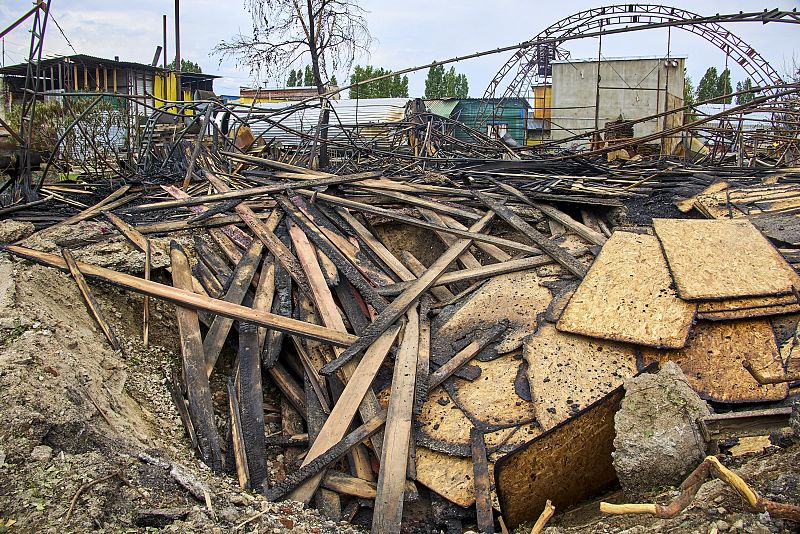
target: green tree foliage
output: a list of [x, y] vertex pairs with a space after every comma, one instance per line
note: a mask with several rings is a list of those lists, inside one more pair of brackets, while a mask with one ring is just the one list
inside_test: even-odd
[[[742, 82], [737, 82], [736, 88], [736, 92], [747, 91], [751, 90], [753, 88], [753, 84], [752, 80], [748, 77]], [[746, 93], [740, 94], [736, 96], [736, 104], [745, 104], [752, 101], [755, 97], [755, 92]]]
[[314, 79], [314, 75], [311, 66], [307, 65], [304, 72], [303, 77], [303, 86], [315, 86]]
[[[190, 60], [185, 59], [181, 58], [181, 72], [192, 73], [202, 73], [201, 67], [196, 63]], [[167, 65], [167, 69], [171, 70], [175, 70], [175, 62], [174, 60]]]
[[[382, 79], [363, 85], [352, 87], [349, 91], [349, 98], [383, 98], [408, 97], [408, 77], [395, 74]], [[350, 85], [376, 77], [392, 74], [392, 70], [370, 66], [363, 67], [356, 65], [353, 73], [350, 78]]]
[[336, 74], [332, 75], [329, 82], [331, 86], [338, 86], [338, 82], [335, 75]]
[[721, 98], [716, 102], [721, 103], [730, 104], [732, 101], [732, 97], [724, 95], [730, 95], [733, 91], [731, 81], [731, 74], [729, 69], [725, 68], [720, 75], [717, 81], [717, 89], [716, 96]]
[[290, 69], [288, 77], [286, 84], [287, 87], [295, 87], [297, 83], [297, 79], [295, 70], [294, 69]]
[[452, 66], [447, 72], [443, 65], [434, 65], [429, 71], [425, 84], [425, 98], [467, 98], [469, 90], [468, 83], [466, 75], [457, 73]]
[[696, 95], [698, 101], [705, 101], [713, 98], [719, 96], [717, 92], [719, 84], [719, 76], [716, 67], [709, 67], [699, 82]]

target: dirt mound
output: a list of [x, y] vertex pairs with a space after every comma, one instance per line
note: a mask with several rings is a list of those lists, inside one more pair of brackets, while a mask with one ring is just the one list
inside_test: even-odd
[[[350, 528], [321, 518], [314, 510], [304, 510], [295, 503], [269, 504], [263, 497], [240, 491], [232, 479], [215, 476], [195, 458], [172, 403], [165, 378], [180, 361], [172, 306], [158, 302], [153, 304], [150, 348], [141, 345], [141, 297], [92, 284], [97, 297], [123, 344], [122, 352], [113, 351], [86, 310], [72, 279], [63, 272], [11, 260], [0, 254], [0, 407], [0, 531], [21, 532], [113, 531], [142, 532], [163, 519], [159, 510], [165, 509], [179, 519], [160, 522], [171, 532], [222, 532], [247, 521], [247, 529], [260, 531], [335, 532]], [[177, 466], [208, 489], [211, 507], [195, 498], [170, 475], [170, 468]], [[137, 459], [144, 452], [163, 461], [163, 465], [153, 465]]]

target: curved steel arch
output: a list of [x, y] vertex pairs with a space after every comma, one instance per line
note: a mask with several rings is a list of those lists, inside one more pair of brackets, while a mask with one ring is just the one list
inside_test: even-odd
[[[517, 96], [523, 96], [543, 61], [547, 61], [549, 57], [540, 57], [544, 47], [536, 43], [544, 41], [556, 50], [556, 57], [569, 57], [559, 46], [569, 39], [575, 39], [584, 34], [611, 26], [639, 27], [673, 21], [688, 21], [685, 25], [675, 26], [700, 36], [716, 46], [738, 63], [758, 86], [775, 86], [783, 83], [777, 71], [751, 46], [719, 24], [705, 17], [703, 23], [690, 22], [704, 17], [689, 11], [669, 6], [646, 4], [622, 4], [595, 8], [573, 14], [555, 23], [538, 34], [527, 47], [517, 50], [500, 69], [484, 92], [484, 100], [496, 97], [497, 89], [504, 78], [516, 67], [517, 71], [500, 98], [499, 106], [506, 99]], [[480, 123], [487, 119], [488, 104], [484, 103], [478, 113]]]

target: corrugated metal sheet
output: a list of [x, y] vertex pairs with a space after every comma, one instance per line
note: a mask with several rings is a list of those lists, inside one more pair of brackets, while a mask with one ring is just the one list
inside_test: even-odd
[[[525, 144], [526, 117], [529, 106], [526, 100], [519, 98], [504, 99], [500, 105], [498, 100], [489, 100], [486, 104], [486, 114], [484, 118], [488, 117], [489, 123], [505, 125], [508, 133], [520, 144]], [[461, 99], [452, 117], [470, 128], [477, 130], [484, 134], [488, 133], [487, 123], [483, 120], [479, 121], [479, 115], [485, 102], [480, 99]], [[472, 138], [465, 132], [456, 130], [456, 137], [469, 142]]]
[[446, 118], [451, 118], [452, 113], [459, 104], [459, 100], [455, 99], [435, 99], [433, 100], [425, 100], [424, 102], [429, 112], [436, 115]]
[[[386, 98], [384, 99], [344, 99], [331, 102], [330, 124], [328, 138], [334, 141], [349, 142], [345, 132], [351, 133], [357, 128], [361, 142], [375, 142], [380, 146], [387, 146], [392, 138], [385, 136], [385, 129], [373, 125], [404, 120], [410, 99], [404, 98]], [[291, 129], [312, 135], [318, 123], [320, 110], [318, 107], [283, 113], [279, 111], [296, 103], [294, 102], [256, 103], [254, 114], [260, 110], [275, 110], [272, 114], [264, 113], [266, 117]], [[266, 141], [278, 141], [285, 145], [298, 145], [299, 137], [295, 134], [287, 132], [279, 127], [264, 120], [259, 120], [250, 125], [255, 136], [262, 135]]]

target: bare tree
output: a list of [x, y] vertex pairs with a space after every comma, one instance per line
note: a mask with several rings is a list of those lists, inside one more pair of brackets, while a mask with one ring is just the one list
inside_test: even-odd
[[252, 75], [264, 75], [269, 79], [283, 80], [286, 69], [305, 56], [309, 58], [315, 84], [321, 94], [329, 75], [340, 69], [348, 70], [358, 55], [368, 52], [371, 42], [371, 37], [366, 24], [365, 12], [359, 5], [357, 0], [244, 0], [244, 5], [251, 16], [253, 24], [253, 35], [238, 34], [227, 41], [219, 42], [214, 51], [218, 56], [235, 58], [238, 64], [248, 65]]
[[[229, 40], [221, 42], [213, 51], [222, 57], [234, 57], [238, 63], [250, 66], [251, 75], [264, 75], [268, 78], [283, 80], [286, 68], [307, 55], [310, 62], [314, 82], [320, 95], [324, 92], [328, 74], [340, 69], [349, 69], [356, 57], [362, 53], [368, 53], [371, 37], [366, 24], [365, 12], [358, 4], [358, 0], [244, 0], [244, 5], [250, 14], [253, 22], [253, 36], [247, 36], [240, 33]], [[317, 159], [317, 136], [315, 138], [309, 163], [314, 168], [328, 165], [327, 140], [329, 112], [323, 101], [323, 110], [317, 134], [320, 142]]]

